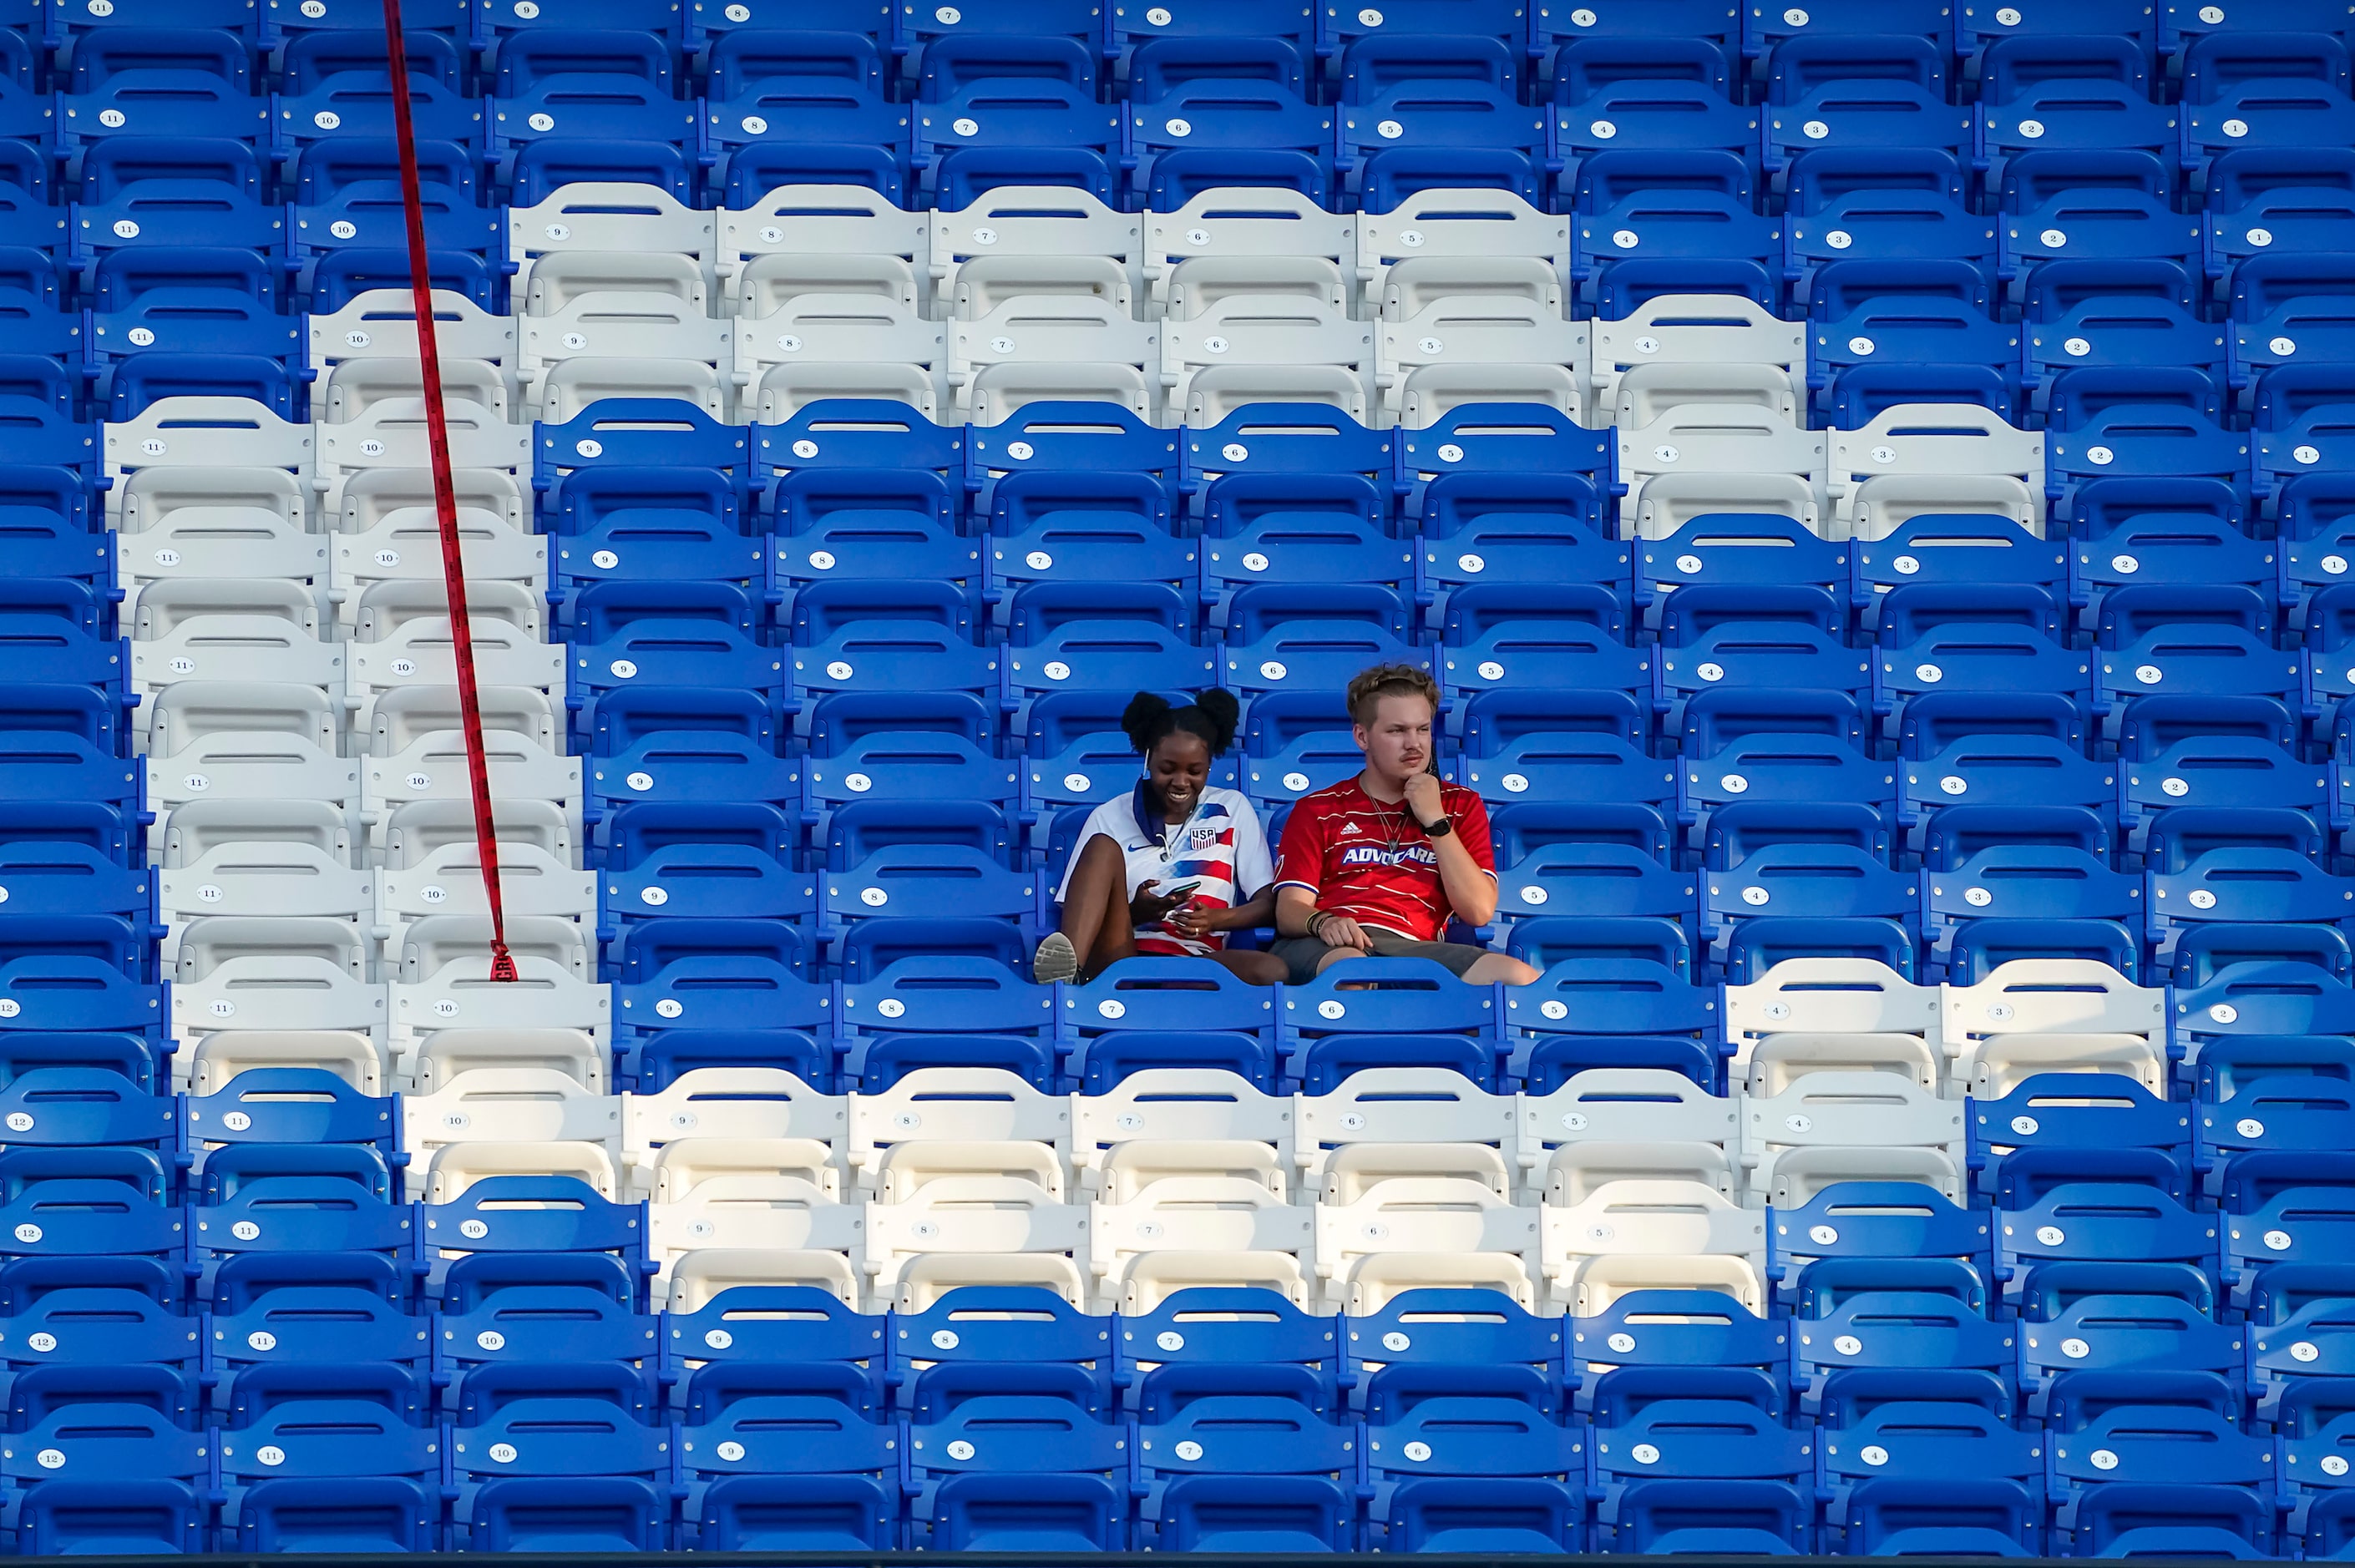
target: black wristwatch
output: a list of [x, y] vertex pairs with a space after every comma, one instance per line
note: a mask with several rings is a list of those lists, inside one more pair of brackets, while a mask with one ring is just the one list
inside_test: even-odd
[[1444, 815], [1433, 823], [1420, 824], [1427, 839], [1435, 840], [1453, 834], [1454, 825], [1452, 820]]

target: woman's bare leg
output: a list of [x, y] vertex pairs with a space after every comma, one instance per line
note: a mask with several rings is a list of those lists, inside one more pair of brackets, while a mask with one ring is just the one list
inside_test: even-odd
[[1100, 834], [1090, 839], [1080, 848], [1061, 910], [1059, 931], [1071, 947], [1077, 979], [1087, 980], [1118, 959], [1133, 955], [1135, 949], [1130, 914], [1124, 854], [1114, 839]]

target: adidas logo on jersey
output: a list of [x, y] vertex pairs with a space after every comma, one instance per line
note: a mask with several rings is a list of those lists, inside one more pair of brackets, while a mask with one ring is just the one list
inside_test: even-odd
[[1358, 825], [1353, 821], [1347, 821], [1340, 831], [1341, 836], [1357, 835], [1360, 831]]

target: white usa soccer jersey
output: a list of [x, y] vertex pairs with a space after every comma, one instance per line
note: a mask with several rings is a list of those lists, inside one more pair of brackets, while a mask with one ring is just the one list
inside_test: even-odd
[[[1100, 834], [1115, 840], [1124, 853], [1127, 893], [1132, 896], [1148, 883], [1160, 889], [1193, 882], [1193, 900], [1206, 908], [1232, 907], [1268, 887], [1274, 874], [1263, 827], [1250, 799], [1235, 790], [1207, 786], [1188, 822], [1156, 832], [1138, 821], [1139, 790], [1102, 802], [1087, 819], [1056, 895], [1059, 902], [1067, 896], [1071, 872], [1087, 842]], [[1135, 947], [1140, 955], [1198, 956], [1223, 949], [1226, 933], [1213, 932], [1201, 938], [1185, 938], [1156, 923], [1135, 928]]]

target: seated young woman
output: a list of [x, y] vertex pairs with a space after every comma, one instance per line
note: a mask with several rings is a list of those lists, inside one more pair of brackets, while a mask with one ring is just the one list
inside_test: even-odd
[[1273, 912], [1273, 867], [1263, 826], [1246, 795], [1208, 784], [1210, 764], [1233, 742], [1239, 709], [1231, 694], [1210, 689], [1182, 708], [1152, 693], [1138, 693], [1123, 714], [1123, 727], [1144, 758], [1144, 775], [1130, 794], [1103, 801], [1087, 819], [1059, 889], [1060, 927], [1039, 942], [1032, 974], [1039, 983], [1092, 979], [1122, 959], [1138, 955], [1200, 958], [1220, 965], [1253, 985], [1283, 980], [1287, 965], [1266, 952], [1227, 948], [1227, 932], [1268, 925]]

